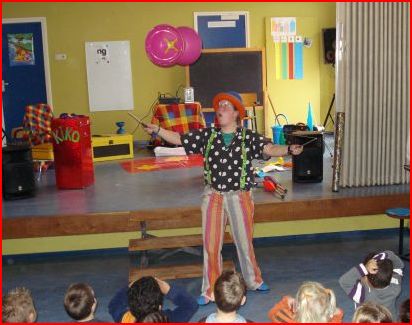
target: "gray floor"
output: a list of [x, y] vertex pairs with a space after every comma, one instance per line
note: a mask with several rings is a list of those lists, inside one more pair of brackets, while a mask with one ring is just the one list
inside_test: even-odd
[[[240, 313], [249, 319], [259, 322], [268, 322], [267, 311], [284, 295], [289, 294], [294, 295], [302, 282], [306, 280], [318, 281], [333, 289], [336, 295], [338, 304], [345, 312], [344, 321], [349, 322], [353, 314], [353, 304], [340, 288], [337, 280], [346, 270], [360, 262], [367, 253], [386, 249], [397, 250], [397, 232], [393, 230], [376, 231], [331, 234], [258, 239], [255, 244], [256, 254], [265, 280], [272, 290], [268, 293], [247, 292], [247, 304], [240, 309]], [[62, 255], [43, 257], [32, 257], [21, 258], [3, 257], [3, 293], [16, 286], [26, 286], [32, 290], [38, 312], [38, 322], [65, 322], [70, 321], [63, 308], [63, 297], [68, 284], [75, 282], [88, 282], [95, 290], [99, 302], [97, 317], [103, 320], [111, 321], [107, 308], [109, 300], [119, 288], [127, 283], [129, 264], [137, 262], [124, 251], [113, 250], [93, 253], [69, 253]], [[201, 278], [176, 280], [178, 284], [185, 286], [190, 293], [198, 296], [201, 286]], [[405, 262], [403, 288], [398, 303], [409, 297], [410, 270], [409, 262]], [[200, 261], [200, 257], [192, 257], [184, 253], [180, 253], [160, 263]], [[192, 319], [193, 322], [212, 312], [216, 306], [211, 304], [199, 309]], [[224, 246], [224, 257], [229, 258], [235, 254], [234, 246]], [[159, 263], [158, 258], [152, 254], [151, 263]], [[404, 245], [409, 247], [409, 234]]]

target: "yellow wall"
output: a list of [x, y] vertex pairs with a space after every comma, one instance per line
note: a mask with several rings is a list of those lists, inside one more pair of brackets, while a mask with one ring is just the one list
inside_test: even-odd
[[[139, 116], [144, 116], [157, 96], [158, 91], [174, 93], [179, 85], [185, 85], [184, 68], [179, 66], [168, 68], [161, 68], [154, 65], [147, 59], [144, 48], [144, 42], [147, 32], [157, 24], [166, 23], [176, 26], [193, 26], [193, 11], [250, 11], [250, 23], [251, 47], [265, 47], [265, 17], [292, 16], [308, 18], [312, 21], [310, 35], [314, 41], [313, 47], [307, 52], [312, 59], [311, 64], [305, 65], [310, 77], [299, 90], [305, 95], [298, 96], [292, 82], [282, 87], [282, 93], [275, 87], [270, 89], [272, 98], [278, 110], [286, 113], [292, 117], [291, 122], [306, 121], [306, 103], [309, 97], [314, 105], [314, 116], [317, 123], [324, 118], [330, 98], [334, 91], [334, 76], [329, 65], [325, 65], [321, 56], [321, 29], [335, 26], [335, 3], [285, 3], [89, 3], [3, 3], [3, 18], [46, 17], [47, 23], [51, 75], [54, 111], [58, 114], [65, 112], [91, 115], [93, 133], [110, 133], [116, 130], [113, 122], [121, 120], [126, 121], [126, 128], [130, 133], [136, 124], [124, 111], [112, 112], [89, 112], [84, 45], [86, 41], [99, 41], [130, 40], [131, 44], [133, 85], [135, 106], [134, 112]], [[69, 58], [65, 61], [54, 61], [55, 53], [66, 53]], [[148, 137], [139, 129], [135, 134], [135, 139], [145, 139]]]
[[[383, 215], [375, 215], [371, 216], [365, 216], [324, 219], [297, 221], [262, 223], [255, 224], [254, 238], [265, 237], [296, 235], [320, 233], [377, 229], [396, 228], [399, 224], [396, 220]], [[129, 232], [125, 233], [119, 233], [77, 236], [68, 236], [26, 239], [3, 240], [3, 255], [69, 251], [112, 248], [127, 247], [129, 239], [136, 238], [141, 238], [137, 232]], [[192, 234], [197, 234], [201, 233], [201, 228], [188, 228], [184, 229], [162, 230], [150, 232], [152, 234], [158, 236], [172, 236]]]

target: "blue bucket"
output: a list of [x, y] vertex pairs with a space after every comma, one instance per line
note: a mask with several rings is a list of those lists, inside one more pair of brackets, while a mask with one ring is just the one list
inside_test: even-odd
[[283, 132], [283, 126], [277, 125], [273, 126], [272, 127], [273, 139], [273, 143], [276, 144], [280, 144], [281, 133]]
[[285, 142], [283, 134], [283, 126], [281, 125], [280, 124], [278, 117], [282, 116], [286, 121], [287, 125], [288, 123], [286, 116], [283, 114], [279, 114], [277, 115], [276, 116], [276, 121], [277, 121], [279, 125], [276, 125], [272, 126], [273, 142], [275, 144], [285, 144]]

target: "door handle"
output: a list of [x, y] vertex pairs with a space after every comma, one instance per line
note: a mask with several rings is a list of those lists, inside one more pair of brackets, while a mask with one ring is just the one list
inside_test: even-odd
[[9, 84], [9, 83], [4, 81], [3, 79], [2, 82], [2, 92], [5, 92], [5, 86], [8, 86]]

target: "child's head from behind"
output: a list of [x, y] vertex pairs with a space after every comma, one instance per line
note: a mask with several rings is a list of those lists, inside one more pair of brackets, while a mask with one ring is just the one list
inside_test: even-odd
[[300, 323], [307, 322], [329, 322], [335, 313], [336, 309], [336, 299], [332, 290], [324, 288], [319, 282], [304, 282], [299, 289], [296, 296], [296, 314], [295, 321]]
[[224, 271], [218, 278], [215, 283], [214, 290], [214, 296], [216, 304], [218, 309], [223, 312], [228, 313], [235, 311], [245, 302], [246, 289], [246, 285], [242, 275], [234, 271]]
[[405, 299], [407, 300], [403, 301], [400, 307], [399, 318], [400, 316], [400, 321], [403, 323], [410, 323], [410, 299]]
[[159, 310], [160, 311], [153, 312], [147, 315], [143, 318], [141, 322], [144, 323], [169, 323], [169, 321], [168, 317], [163, 311]]
[[129, 309], [132, 314], [136, 319], [137, 322], [140, 322], [149, 314], [160, 310], [163, 304], [163, 294], [158, 283], [154, 277], [149, 276], [147, 277], [143, 277], [134, 282], [128, 289], [128, 299]]
[[21, 288], [16, 288], [8, 292], [2, 299], [2, 319], [4, 323], [28, 323], [35, 322], [37, 315], [31, 294], [29, 290], [23, 287], [19, 287]]
[[363, 304], [356, 309], [352, 322], [355, 323], [392, 323], [392, 316], [389, 310], [385, 307], [370, 301]]
[[393, 263], [389, 258], [385, 258], [383, 254], [370, 253], [364, 259], [363, 263], [365, 266], [370, 259], [375, 259], [377, 263], [378, 271], [376, 274], [367, 274], [367, 278], [371, 286], [375, 288], [383, 288], [389, 285], [391, 281], [393, 273]]
[[74, 283], [69, 286], [66, 292], [64, 299], [64, 306], [67, 313], [71, 318], [78, 321], [86, 318], [94, 314], [97, 304], [94, 293], [93, 289], [87, 284], [83, 283]]

